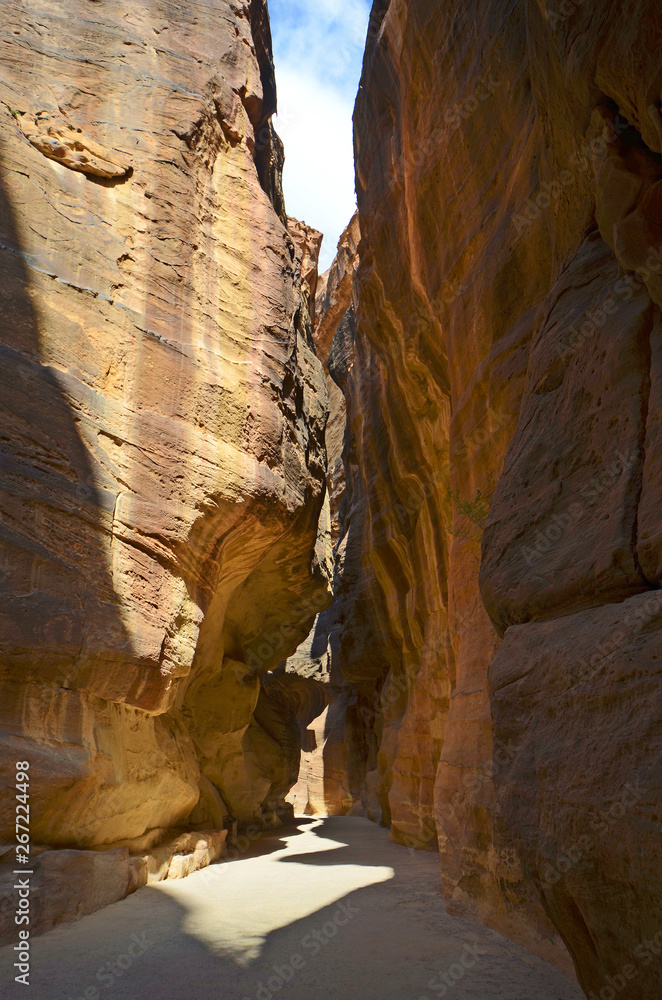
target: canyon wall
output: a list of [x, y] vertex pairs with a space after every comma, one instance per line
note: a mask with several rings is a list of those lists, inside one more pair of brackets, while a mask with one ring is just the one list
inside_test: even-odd
[[1, 344], [0, 623], [0, 882], [14, 863], [15, 761], [29, 761], [38, 929], [109, 903], [151, 878], [182, 875], [222, 852], [228, 819], [274, 825], [305, 758], [293, 798], [298, 810], [363, 814], [388, 825], [399, 842], [440, 852], [443, 890], [452, 911], [484, 921], [576, 975], [589, 996], [613, 989], [633, 1000], [660, 994], [662, 966], [649, 947], [660, 928], [660, 753], [662, 298], [662, 15], [653, 0], [546, 3], [542, 0], [374, 0], [355, 118], [358, 216], [343, 235], [335, 264], [317, 285], [318, 234], [286, 215], [281, 186], [283, 150], [270, 122], [277, 99], [265, 0], [137, 3], [10, 0], [3, 6], [0, 161]]
[[[355, 688], [345, 675], [339, 653], [344, 624], [344, 592], [351, 603], [357, 596], [356, 588], [349, 585], [350, 566], [345, 564], [349, 524], [355, 522], [355, 513], [348, 505], [361, 494], [352, 488], [351, 479], [358, 471], [351, 458], [352, 444], [348, 421], [354, 402], [351, 398], [351, 373], [355, 328], [354, 299], [360, 232], [357, 213], [340, 237], [336, 256], [329, 270], [319, 278], [314, 314], [314, 340], [318, 355], [324, 363], [330, 411], [326, 428], [328, 513], [333, 545], [333, 582], [334, 602], [318, 615], [311, 633], [285, 665], [285, 672], [306, 677], [322, 685], [325, 692], [323, 712], [308, 727], [308, 722], [301, 726], [302, 750], [298, 780], [288, 797], [296, 812], [325, 815], [364, 812], [358, 797], [362, 783], [362, 751], [354, 747], [353, 739], [363, 739], [363, 729], [353, 730], [349, 711], [356, 701]], [[350, 777], [355, 760], [360, 766], [357, 780]], [[381, 817], [368, 813], [374, 820]]]
[[375, 0], [354, 120], [361, 241], [353, 307], [338, 328], [331, 354], [341, 358], [346, 407], [345, 494], [340, 526], [330, 647], [342, 717], [318, 734], [322, 743], [344, 726], [345, 759], [326, 776], [321, 802], [388, 822], [397, 841], [440, 850], [443, 890], [453, 911], [483, 920], [578, 976], [588, 995], [611, 990], [638, 1000], [660, 994], [662, 965], [647, 945], [660, 930], [660, 645], [662, 638], [660, 499], [662, 192], [662, 13], [654, 0], [599, 2]]
[[[282, 148], [270, 122], [277, 100], [266, 0], [121, 3], [81, 0], [4, 3], [0, 95], [0, 265], [2, 269], [0, 571], [0, 711], [3, 789], [0, 799], [1, 842], [14, 844], [14, 761], [29, 761], [32, 841], [36, 849], [65, 847], [86, 867], [85, 849], [112, 847], [124, 869], [115, 898], [146, 875], [128, 871], [128, 851], [144, 852], [186, 830], [221, 831], [229, 813], [242, 822], [274, 823], [297, 772], [299, 723], [320, 713], [317, 688], [304, 692], [300, 678], [263, 683], [261, 677], [297, 647], [330, 597], [330, 541], [327, 523], [317, 530], [325, 494], [327, 391], [312, 339], [311, 312], [316, 279], [316, 234], [286, 218], [281, 187]], [[57, 863], [51, 849], [43, 853], [42, 873]]]

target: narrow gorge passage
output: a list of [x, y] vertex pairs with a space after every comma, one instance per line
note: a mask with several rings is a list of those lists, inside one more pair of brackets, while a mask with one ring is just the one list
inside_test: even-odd
[[31, 994], [41, 1000], [357, 1000], [579, 1000], [662, 1000], [662, 2], [644, 0], [1, 0], [0, 38], [0, 1000]]
[[[437, 857], [390, 843], [386, 832], [363, 818], [314, 819], [263, 838], [246, 858], [213, 865], [182, 880], [145, 889], [71, 926], [59, 928], [35, 942], [33, 958], [35, 971], [30, 993], [34, 1000], [81, 1000], [96, 990], [114, 1000], [160, 1000], [167, 998], [208, 1000], [433, 1000], [446, 995], [463, 1000], [581, 1000], [581, 989], [561, 973], [503, 937], [472, 922], [448, 916], [436, 887]], [[0, 954], [0, 976], [7, 977], [13, 957], [6, 947]]]

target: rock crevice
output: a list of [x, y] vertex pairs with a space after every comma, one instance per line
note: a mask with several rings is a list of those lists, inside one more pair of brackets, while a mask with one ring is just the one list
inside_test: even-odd
[[[440, 851], [443, 891], [453, 911], [485, 921], [576, 976], [589, 996], [614, 981], [652, 933], [660, 902], [655, 797], [660, 791], [658, 724], [657, 597], [661, 575], [659, 519], [660, 275], [662, 268], [659, 54], [650, 42], [662, 28], [655, 3], [567, 4], [556, 12], [526, 1], [466, 5], [393, 0], [373, 4], [354, 123], [360, 243], [351, 297], [338, 309], [323, 301], [316, 320], [325, 344], [336, 330], [327, 366], [345, 394], [344, 490], [335, 553], [334, 603], [315, 627], [333, 697], [324, 717], [311, 725], [317, 749], [307, 750], [298, 792], [311, 809], [362, 813], [389, 825], [395, 840]], [[659, 966], [639, 963], [623, 994], [637, 999], [660, 992]], [[312, 646], [291, 661], [312, 663]]]

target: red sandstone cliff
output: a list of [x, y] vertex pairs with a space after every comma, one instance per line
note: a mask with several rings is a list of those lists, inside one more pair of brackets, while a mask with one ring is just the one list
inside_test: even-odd
[[[166, 18], [144, 3], [125, 11], [66, 3], [5, 4], [0, 201], [3, 326], [0, 668], [4, 766], [31, 759], [37, 850], [50, 845], [37, 859], [44, 879], [67, 889], [59, 913], [43, 913], [43, 926], [118, 898], [152, 874], [182, 873], [221, 850], [226, 815], [269, 823], [296, 775], [302, 732], [305, 767], [296, 792], [311, 810], [362, 813], [391, 826], [395, 840], [440, 852], [443, 891], [453, 910], [481, 919], [577, 974], [588, 995], [624, 978], [623, 998], [644, 1000], [660, 995], [662, 964], [645, 958], [660, 915], [660, 535], [662, 187], [661, 14], [654, 0], [582, 2], [375, 0], [354, 124], [359, 211], [318, 289], [315, 232], [286, 217], [280, 185], [281, 147], [269, 123], [276, 97], [265, 3], [173, 5]], [[208, 845], [197, 859], [187, 839], [189, 829], [208, 832]], [[5, 839], [10, 839], [13, 800], [0, 799]]]
[[[287, 228], [280, 183], [282, 149], [270, 123], [276, 96], [266, 2], [213, 2], [126, 5], [47, 1], [3, 4], [0, 98], [2, 343], [0, 702], [3, 776], [11, 786], [15, 759], [30, 760], [33, 844], [82, 848], [124, 845], [115, 856], [120, 875], [105, 878], [103, 902], [118, 897], [146, 873], [129, 871], [127, 850], [144, 851], [182, 829], [219, 830], [229, 812], [240, 820], [273, 821], [273, 808], [291, 784], [292, 748], [287, 735], [266, 724], [274, 691], [259, 678], [296, 647], [329, 597], [327, 540], [317, 527], [325, 492], [327, 400], [323, 370], [314, 353], [310, 310], [317, 256], [306, 259]], [[13, 841], [14, 803], [9, 786], [0, 799], [2, 840]], [[301, 710], [294, 691], [289, 732]]]
[[[326, 804], [383, 819], [400, 841], [439, 849], [444, 893], [453, 909], [486, 921], [569, 970], [572, 959], [584, 990], [596, 994], [631, 966], [622, 995], [640, 1000], [660, 994], [662, 963], [643, 960], [642, 949], [660, 928], [660, 640], [660, 362], [662, 235], [661, 11], [651, 2], [548, 5], [536, 2], [440, 3], [416, 0], [376, 0], [373, 8], [354, 122], [361, 245], [354, 295], [356, 323], [343, 334], [347, 420], [345, 463], [347, 486], [331, 618], [346, 757], [326, 778]], [[332, 792], [340, 781], [347, 791], [340, 805]]]

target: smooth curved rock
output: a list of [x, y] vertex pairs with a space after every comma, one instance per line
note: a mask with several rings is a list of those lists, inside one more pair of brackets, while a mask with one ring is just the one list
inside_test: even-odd
[[[322, 367], [315, 356], [309, 307], [314, 295], [315, 252], [305, 264], [286, 225], [281, 186], [282, 148], [271, 124], [276, 94], [267, 7], [263, 0], [131, 5], [11, 1], [3, 6], [1, 103], [0, 262], [2, 269], [2, 366], [0, 645], [3, 779], [0, 824], [5, 840], [14, 834], [13, 761], [30, 760], [34, 843], [86, 847], [155, 843], [190, 823], [212, 830], [230, 810], [240, 821], [262, 817], [261, 804], [276, 797], [271, 770], [244, 749], [260, 690], [260, 677], [294, 650], [329, 597], [328, 538], [317, 526], [325, 491], [327, 398]], [[274, 754], [289, 762], [290, 747], [275, 746]]]
[[[660, 755], [651, 719], [654, 675], [631, 679], [621, 693], [598, 677], [594, 701], [568, 698], [562, 723], [542, 680], [561, 684], [559, 666], [533, 641], [516, 652], [514, 635], [564, 634], [568, 621], [642, 600], [660, 581], [659, 421], [661, 97], [660, 10], [652, 0], [547, 5], [533, 2], [431, 3], [418, 0], [379, 0], [373, 6], [354, 123], [361, 248], [356, 284], [357, 320], [345, 382], [348, 431], [344, 582], [339, 592], [339, 669], [355, 687], [355, 704], [346, 708], [353, 801], [415, 846], [440, 845], [444, 892], [453, 911], [480, 918], [570, 971], [566, 944], [584, 986], [597, 994], [637, 950], [647, 917], [630, 914], [639, 893], [643, 915], [655, 909], [653, 883], [659, 880], [659, 831], [654, 836], [649, 869], [614, 841], [569, 889], [541, 896], [534, 867], [586, 834], [578, 792], [573, 813], [565, 804], [577, 740], [614, 741], [606, 757], [622, 762], [613, 773], [584, 751], [588, 802], [607, 803], [638, 770], [628, 734], [639, 733], [652, 760]], [[536, 683], [489, 692], [488, 667], [496, 653], [493, 670], [506, 671], [511, 655]], [[541, 719], [540, 769], [527, 756], [536, 737], [518, 719]], [[633, 997], [655, 996], [655, 974], [648, 970], [628, 989]], [[638, 805], [640, 829], [654, 830], [654, 790]], [[625, 908], [605, 888], [612, 875], [624, 886]], [[542, 754], [558, 772], [554, 781], [542, 767]], [[554, 816], [554, 840], [548, 844], [547, 819]]]

